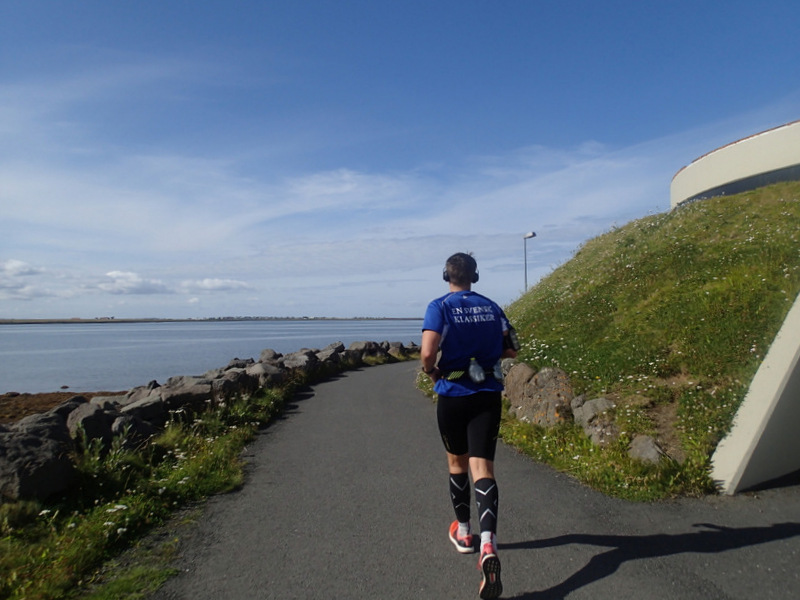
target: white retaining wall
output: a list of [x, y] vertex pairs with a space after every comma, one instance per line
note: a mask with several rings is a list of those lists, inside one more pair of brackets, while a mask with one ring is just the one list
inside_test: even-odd
[[[760, 485], [800, 470], [800, 435], [797, 428], [800, 423], [800, 295], [795, 302], [760, 366], [736, 415], [731, 432], [720, 442], [712, 458], [712, 476], [723, 492], [731, 494]], [[748, 137], [715, 150], [699, 158], [676, 174], [671, 183], [671, 208], [675, 208], [684, 202], [715, 196], [738, 193], [780, 181], [800, 180], [800, 120]]]
[[725, 493], [732, 494], [800, 470], [800, 435], [797, 430], [800, 423], [800, 302], [799, 295], [760, 366], [736, 415], [731, 432], [720, 442], [712, 458], [712, 477]]

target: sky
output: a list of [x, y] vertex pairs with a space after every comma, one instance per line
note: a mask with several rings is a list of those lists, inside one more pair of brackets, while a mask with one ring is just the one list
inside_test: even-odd
[[795, 0], [762, 1], [520, 0], [86, 1], [0, 0], [0, 318], [199, 318], [228, 316], [421, 317], [429, 300], [448, 292], [440, 274], [448, 255], [472, 251], [481, 271], [475, 290], [506, 306], [524, 293], [526, 270], [529, 287], [567, 261], [585, 241], [638, 218], [670, 210], [669, 183], [677, 171], [711, 149], [800, 118], [800, 4]]

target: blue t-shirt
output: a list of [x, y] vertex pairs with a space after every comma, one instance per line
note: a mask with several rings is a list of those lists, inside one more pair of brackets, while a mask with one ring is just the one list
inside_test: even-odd
[[[422, 329], [434, 331], [441, 334], [439, 368], [444, 372], [468, 369], [472, 357], [486, 370], [491, 370], [500, 358], [503, 351], [503, 332], [508, 330], [508, 321], [502, 309], [490, 299], [471, 291], [460, 291], [447, 294], [430, 302], [427, 308]], [[437, 394], [447, 396], [461, 396], [473, 394], [480, 391], [502, 391], [503, 384], [487, 374], [484, 382], [476, 384], [468, 376], [454, 381], [441, 379], [435, 383], [434, 390]]]

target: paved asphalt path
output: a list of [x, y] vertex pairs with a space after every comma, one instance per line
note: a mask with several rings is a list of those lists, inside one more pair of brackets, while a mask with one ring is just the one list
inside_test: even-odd
[[[447, 527], [453, 518], [448, 496], [446, 462], [435, 424], [434, 405], [413, 387], [416, 364], [403, 363], [352, 371], [314, 386], [292, 403], [283, 419], [264, 431], [247, 450], [248, 478], [242, 490], [210, 499], [198, 523], [182, 538], [177, 574], [152, 599], [469, 599], [478, 597], [477, 555], [458, 555], [447, 538]], [[503, 564], [504, 599], [734, 599], [800, 599], [800, 485], [736, 496], [646, 504], [610, 499], [501, 445], [495, 462], [500, 492], [499, 555]]]

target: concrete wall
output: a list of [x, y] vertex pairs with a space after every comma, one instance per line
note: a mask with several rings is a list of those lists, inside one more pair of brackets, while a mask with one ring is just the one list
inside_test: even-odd
[[682, 203], [700, 198], [734, 194], [781, 181], [800, 180], [800, 120], [765, 131], [719, 148], [697, 159], [679, 171], [673, 178], [670, 191], [672, 209]]
[[719, 483], [723, 492], [732, 494], [800, 470], [800, 373], [800, 296], [798, 296], [756, 374], [736, 415], [731, 432], [720, 443], [712, 458], [712, 478]]
[[[757, 372], [735, 417], [731, 432], [719, 444], [712, 458], [712, 476], [724, 493], [731, 494], [760, 485], [800, 470], [800, 340], [800, 295], [795, 302]], [[715, 150], [697, 159], [674, 176], [670, 186], [672, 209], [685, 202], [722, 195], [734, 194], [782, 181], [800, 180], [800, 120], [743, 139]]]

